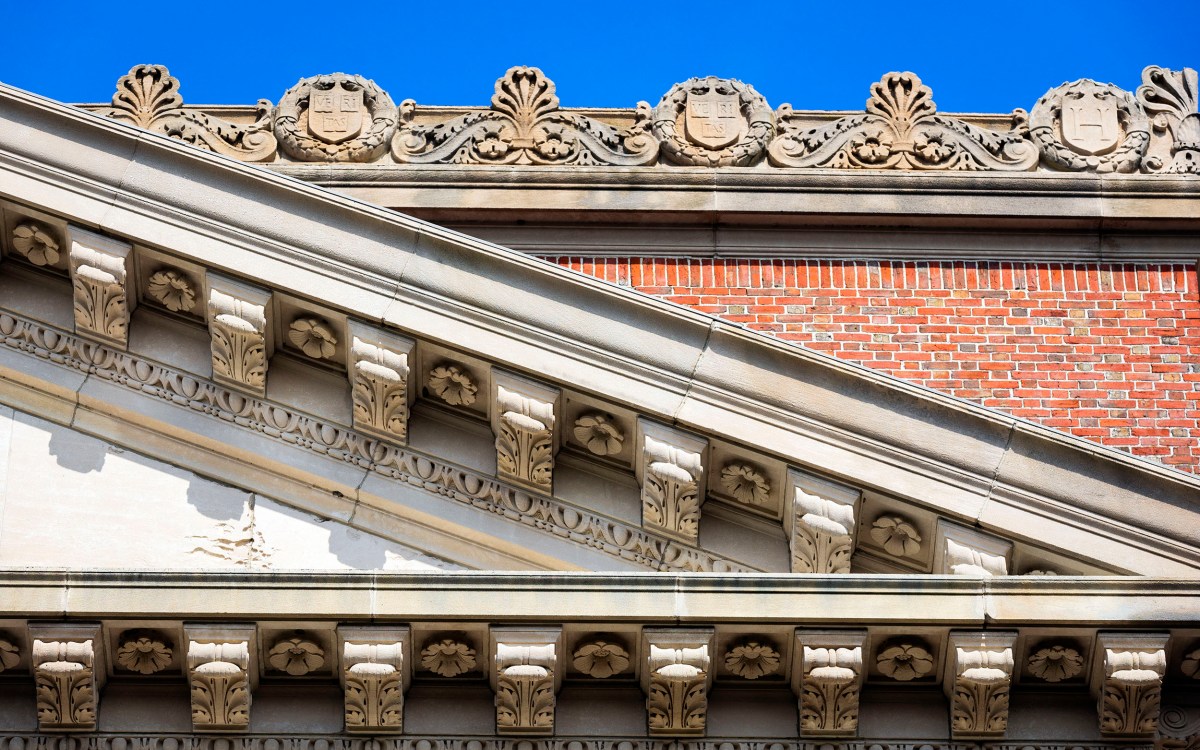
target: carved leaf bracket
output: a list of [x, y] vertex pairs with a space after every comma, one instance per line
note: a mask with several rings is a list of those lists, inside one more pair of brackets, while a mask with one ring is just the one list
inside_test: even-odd
[[188, 643], [187, 669], [190, 688], [193, 730], [200, 732], [244, 731], [248, 728], [253, 683], [257, 676], [257, 670], [252, 668], [251, 646], [255, 641], [255, 628], [251, 625], [231, 625], [221, 627], [185, 626], [185, 636]]
[[401, 125], [392, 141], [392, 152], [396, 160], [404, 163], [509, 164], [564, 164], [638, 166], [653, 163], [658, 155], [659, 145], [647, 132], [648, 109], [639, 107], [635, 124], [628, 129], [618, 128], [586, 116], [561, 111], [553, 82], [537, 68], [515, 66], [496, 82], [491, 109], [484, 112], [472, 112], [433, 126], [414, 123], [416, 104], [411, 100], [403, 101], [400, 108]]
[[348, 368], [353, 405], [353, 423], [355, 428], [400, 444], [406, 443], [409, 411], [409, 358], [416, 344], [413, 340], [351, 321], [350, 325], [351, 341]]
[[96, 645], [102, 643], [99, 625], [41, 625], [30, 628], [38, 726], [41, 731], [57, 732], [70, 731], [93, 731], [97, 728], [98, 699], [104, 672], [97, 669]]
[[955, 738], [1001, 737], [1006, 733], [1009, 710], [1009, 693], [1014, 666], [1013, 647], [1017, 636], [1015, 632], [951, 633], [950, 644], [953, 662], [947, 664], [948, 673], [944, 681], [944, 686], [951, 699], [951, 731]]
[[491, 421], [495, 437], [498, 473], [503, 477], [548, 493], [552, 490], [557, 425], [556, 412], [560, 391], [501, 371], [493, 371], [493, 390]]
[[856, 510], [861, 493], [853, 488], [812, 477], [793, 469], [789, 474], [789, 489], [792, 505], [787, 529], [791, 554], [791, 572], [796, 573], [849, 573], [857, 529]]
[[267, 363], [270, 354], [269, 349], [267, 318], [271, 294], [267, 290], [249, 286], [214, 274], [209, 274], [208, 317], [211, 341], [214, 380], [219, 382], [260, 396], [265, 395]]
[[130, 244], [72, 226], [69, 262], [73, 293], [75, 329], [78, 334], [123, 349], [127, 346], [128, 326], [135, 296], [129, 294], [128, 283], [132, 249]]
[[703, 457], [707, 448], [707, 440], [645, 420], [638, 420], [641, 448], [637, 456], [636, 472], [641, 485], [643, 527], [695, 544], [698, 538], [704, 480]]
[[643, 673], [642, 684], [647, 696], [648, 731], [651, 736], [682, 737], [704, 736], [707, 724], [708, 692], [712, 679], [710, 660], [714, 643], [714, 631], [707, 629], [644, 629], [642, 636], [647, 662]]
[[1100, 729], [1101, 735], [1123, 737], [1148, 737], [1157, 733], [1160, 711], [1162, 682], [1166, 673], [1166, 648], [1169, 638], [1167, 634], [1101, 633], [1097, 637], [1098, 648], [1103, 660], [1103, 667], [1093, 678], [1093, 687], [1099, 698]]
[[341, 677], [344, 693], [346, 731], [350, 733], [399, 733], [403, 731], [404, 695], [408, 683], [409, 671], [405, 660], [410, 654], [410, 630], [406, 627], [374, 628], [339, 627], [339, 637], [342, 641], [342, 668]]
[[859, 714], [859, 699], [863, 676], [863, 647], [866, 641], [866, 631], [815, 631], [797, 630], [796, 635], [796, 650], [799, 663], [793, 669], [792, 685], [799, 698], [801, 736], [834, 736], [851, 737], [857, 734]]
[[556, 694], [562, 678], [556, 658], [562, 647], [562, 628], [532, 631], [515, 628], [496, 627], [491, 630], [493, 653], [493, 666], [490, 676], [495, 698], [497, 734], [506, 735], [549, 735], [554, 733]]

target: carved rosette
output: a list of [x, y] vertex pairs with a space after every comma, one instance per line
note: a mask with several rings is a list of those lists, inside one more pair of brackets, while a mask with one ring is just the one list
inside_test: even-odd
[[589, 452], [601, 456], [615, 455], [621, 452], [625, 437], [624, 433], [617, 421], [612, 415], [596, 412], [590, 412], [580, 416], [574, 423], [574, 437], [586, 447]]
[[891, 72], [871, 86], [871, 95], [866, 104], [866, 114], [848, 116], [814, 128], [804, 129], [789, 104], [782, 105], [777, 112], [780, 134], [769, 146], [770, 164], [780, 167], [811, 167], [853, 169], [957, 170], [1029, 171], [1038, 167], [1038, 149], [1029, 139], [1025, 111], [1013, 111], [1013, 128], [1006, 132], [998, 132], [971, 125], [959, 119], [938, 114], [929, 88], [914, 74]]
[[60, 260], [59, 243], [48, 228], [36, 222], [26, 221], [14, 227], [11, 237], [11, 245], [14, 251], [35, 266], [43, 267], [56, 265]]
[[251, 700], [249, 640], [222, 642], [200, 642], [189, 640], [187, 664], [191, 698], [193, 731], [244, 731], [248, 728]]
[[1166, 635], [1112, 634], [1101, 633], [1098, 638], [1099, 647], [1103, 649], [1103, 672], [1100, 688], [1100, 730], [1102, 735], [1128, 737], [1153, 736], [1158, 728], [1162, 684], [1166, 671]]
[[800, 695], [800, 736], [834, 736], [851, 737], [857, 733], [859, 713], [859, 700], [863, 676], [863, 662], [862, 649], [866, 635], [856, 631], [798, 631], [796, 637], [801, 659], [798, 677], [793, 677], [794, 687]]
[[495, 392], [492, 401], [492, 421], [495, 438], [498, 472], [501, 477], [518, 482], [548, 493], [552, 490], [554, 461], [555, 406], [559, 391], [498, 372], [494, 374]]
[[400, 641], [386, 642], [360, 642], [346, 641], [343, 647], [343, 677], [345, 696], [345, 731], [352, 733], [402, 733], [404, 698], [403, 669], [404, 644]]
[[686, 166], [749, 166], [760, 159], [775, 133], [773, 114], [765, 99], [749, 85], [736, 80], [711, 77], [690, 79], [671, 88], [662, 98], [653, 112], [652, 131], [660, 142], [663, 156], [670, 162]]
[[641, 480], [641, 495], [644, 527], [693, 544], [697, 542], [699, 523], [701, 514], [704, 441], [675, 431], [655, 428], [654, 436], [644, 433], [638, 474]]
[[1006, 731], [1009, 711], [1009, 695], [1014, 664], [1012, 646], [1016, 638], [1016, 633], [951, 634], [951, 644], [955, 658], [952, 668], [952, 683], [946, 686], [951, 698], [951, 734], [956, 738], [1002, 737]]
[[158, 633], [151, 631], [134, 630], [123, 633], [115, 657], [115, 664], [122, 669], [144, 675], [156, 674], [167, 668], [173, 660], [173, 651], [168, 640]]
[[[36, 693], [36, 707], [39, 731], [92, 731], [96, 729], [99, 689], [95, 664], [94, 639], [80, 640], [50, 640], [35, 636], [32, 648], [32, 660]], [[48, 638], [48, 632], [39, 634]]]
[[1051, 89], [1037, 102], [1030, 116], [1030, 136], [1040, 149], [1045, 163], [1055, 169], [1104, 173], [1137, 171], [1150, 141], [1150, 124], [1146, 112], [1133, 95], [1111, 84], [1101, 84], [1088, 79], [1083, 79]]
[[630, 665], [629, 652], [621, 645], [603, 640], [592, 640], [579, 645], [573, 653], [573, 666], [581, 672], [593, 678], [604, 679], [623, 673]]
[[809, 492], [800, 485], [801, 479], [793, 472], [791, 476], [792, 486], [792, 504], [789, 543], [791, 555], [791, 569], [792, 573], [846, 574], [850, 572], [856, 526], [855, 509], [859, 494], [857, 490], [832, 485], [821, 495]]
[[415, 124], [416, 103], [411, 100], [402, 101], [400, 112], [401, 124], [392, 141], [392, 153], [396, 160], [403, 163], [510, 164], [562, 164], [640, 166], [654, 162], [658, 155], [659, 145], [647, 132], [648, 107], [639, 107], [635, 124], [629, 129], [617, 128], [592, 118], [562, 111], [552, 82], [537, 67], [513, 67], [497, 80], [489, 111], [469, 113], [435, 125]]
[[555, 691], [556, 643], [528, 644], [509, 644], [497, 642], [494, 659], [495, 685], [496, 728], [497, 734], [536, 735], [553, 735], [556, 700]]
[[352, 322], [350, 328], [352, 337], [348, 370], [351, 386], [354, 427], [385, 439], [403, 444], [407, 439], [409, 361], [409, 357], [415, 345], [412, 340]]
[[1174, 71], [1150, 65], [1142, 71], [1142, 85], [1137, 89], [1136, 98], [1151, 119], [1154, 132], [1169, 134], [1172, 140], [1170, 149], [1171, 161], [1167, 164], [1157, 157], [1148, 158], [1142, 166], [1152, 171], [1185, 174], [1200, 174], [1200, 113], [1197, 108], [1200, 100], [1197, 71], [1189, 68]]
[[370, 162], [383, 155], [395, 131], [397, 111], [390, 97], [372, 81], [361, 76], [336, 73], [302, 79], [284, 94], [274, 112], [274, 132], [284, 153], [298, 161], [353, 162]]
[[269, 292], [210, 276], [208, 316], [213, 364], [213, 378], [219, 382], [261, 396], [265, 395], [267, 362], [267, 307], [270, 297]]
[[477, 664], [476, 651], [470, 644], [463, 641], [452, 639], [441, 639], [430, 643], [421, 652], [421, 668], [443, 677], [454, 677], [458, 675], [467, 673], [475, 669]]
[[131, 245], [73, 227], [69, 255], [69, 262], [73, 292], [75, 329], [78, 334], [121, 349], [126, 349], [129, 320], [131, 309], [128, 291], [128, 269], [132, 249]]
[[195, 284], [185, 273], [172, 269], [161, 269], [150, 276], [147, 287], [147, 295], [167, 309], [173, 312], [190, 312], [195, 306]]
[[137, 65], [118, 81], [111, 107], [101, 112], [105, 116], [180, 140], [197, 147], [249, 162], [269, 160], [276, 152], [277, 142], [272, 130], [271, 117], [273, 106], [268, 100], [258, 100], [255, 122], [249, 125], [238, 125], [192, 110], [184, 110], [179, 81], [170, 75], [166, 67], [158, 65]]
[[20, 651], [16, 643], [6, 634], [0, 631], [0, 673], [13, 669], [17, 666], [20, 661]]
[[708, 705], [707, 692], [710, 682], [710, 654], [712, 646], [710, 631], [689, 632], [683, 631], [646, 631], [643, 636], [647, 641], [647, 675], [644, 679], [647, 695], [648, 731], [651, 736], [682, 737], [703, 736], [706, 730]]

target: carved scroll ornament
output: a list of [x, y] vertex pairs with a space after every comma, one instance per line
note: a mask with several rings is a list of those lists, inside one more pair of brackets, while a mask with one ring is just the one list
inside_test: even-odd
[[251, 702], [249, 641], [210, 643], [189, 642], [187, 662], [191, 696], [192, 722], [194, 731], [243, 731], [248, 727]]
[[274, 131], [281, 149], [289, 156], [300, 161], [351, 162], [369, 162], [381, 156], [386, 150], [396, 128], [396, 108], [389, 96], [372, 81], [361, 76], [336, 73], [302, 79], [285, 93], [274, 112]]
[[992, 737], [1003, 736], [1007, 727], [1009, 711], [1009, 692], [1014, 665], [1012, 645], [1016, 635], [974, 635], [954, 636], [955, 659], [951, 685], [946, 686], [951, 695], [951, 728], [954, 737]]
[[792, 573], [849, 573], [854, 544], [855, 509], [853, 504], [809, 494], [796, 485], [793, 490], [793, 515], [790, 539], [791, 569]]
[[552, 395], [548, 392], [541, 395], [550, 396], [550, 400], [543, 400], [497, 385], [493, 406], [496, 413], [494, 420], [498, 473], [502, 476], [547, 492], [552, 488], [554, 457], [555, 404]]
[[214, 380], [222, 383], [263, 395], [266, 387], [267, 355], [266, 338], [268, 293], [263, 290], [255, 290], [233, 283], [223, 285], [215, 280], [210, 284], [208, 310]]
[[672, 87], [662, 98], [653, 112], [652, 131], [661, 143], [662, 154], [667, 161], [684, 166], [748, 166], [758, 161], [775, 133], [774, 119], [768, 103], [753, 87], [740, 81], [711, 77], [693, 78]]
[[353, 322], [350, 325], [351, 339], [349, 373], [353, 406], [353, 421], [356, 428], [402, 443], [407, 440], [409, 356], [416, 344], [411, 340]]
[[403, 642], [359, 642], [347, 641], [343, 648], [343, 675], [345, 694], [345, 726], [348, 733], [400, 733], [403, 728], [404, 690], [403, 679]]
[[1136, 91], [1136, 98], [1151, 118], [1152, 125], [1155, 131], [1169, 133], [1172, 138], [1170, 153], [1173, 160], [1168, 164], [1163, 164], [1157, 159], [1147, 159], [1148, 167], [1168, 173], [1200, 174], [1200, 113], [1198, 109], [1199, 95], [1197, 70], [1188, 68], [1178, 71], [1174, 71], [1155, 66], [1149, 66], [1142, 71], [1142, 84]]
[[1140, 103], [1129, 93], [1111, 84], [1100, 84], [1087, 78], [1070, 83], [1065, 83], [1049, 91], [1037, 102], [1030, 116], [1030, 136], [1039, 145], [1045, 164], [1056, 169], [1104, 173], [1137, 171], [1150, 140], [1150, 121]]
[[707, 692], [709, 673], [709, 645], [678, 648], [662, 648], [651, 643], [649, 647], [649, 668], [650, 672], [647, 702], [649, 734], [653, 736], [700, 736], [704, 734], [707, 722]]
[[[1100, 640], [1104, 651], [1104, 671], [1100, 699], [1100, 730], [1103, 735], [1124, 736], [1150, 736], [1156, 732], [1159, 720], [1162, 682], [1166, 672], [1165, 648], [1143, 648], [1149, 645], [1150, 638], [1138, 638], [1122, 642], [1118, 639], [1107, 639], [1102, 636]], [[1166, 637], [1160, 641], [1165, 645]]]
[[542, 644], [513, 644], [497, 643], [495, 658], [496, 679], [495, 684], [496, 727], [498, 734], [540, 735], [553, 733], [556, 701], [555, 690], [556, 648], [554, 643]]
[[859, 698], [863, 674], [861, 635], [852, 647], [818, 647], [802, 646], [802, 675], [800, 681], [800, 727], [802, 735], [823, 736], [852, 736], [857, 732], [859, 713]]
[[396, 160], [404, 163], [509, 164], [564, 164], [638, 166], [653, 163], [658, 156], [658, 144], [646, 131], [648, 108], [639, 107], [634, 125], [627, 129], [617, 128], [590, 117], [561, 111], [553, 82], [537, 68], [515, 66], [496, 82], [490, 110], [469, 113], [435, 125], [414, 124], [416, 105], [412, 100], [403, 101], [400, 109], [401, 125], [392, 141], [392, 152]]
[[697, 538], [701, 513], [700, 480], [703, 470], [701, 453], [647, 436], [644, 440], [642, 460], [642, 491], [643, 525], [669, 535], [695, 543]]
[[937, 113], [931, 90], [914, 74], [892, 72], [871, 86], [871, 95], [866, 104], [866, 114], [844, 117], [822, 126], [804, 129], [789, 104], [782, 105], [777, 113], [781, 135], [770, 144], [769, 157], [772, 165], [780, 167], [815, 167], [845, 169], [966, 170], [1024, 171], [1036, 169], [1038, 162], [1038, 149], [1029, 141], [1025, 111], [1013, 111], [1013, 129], [1004, 133], [970, 125], [959, 119]]
[[255, 123], [240, 126], [194, 110], [185, 110], [179, 93], [180, 82], [170, 75], [166, 67], [158, 65], [137, 65], [118, 81], [111, 107], [101, 112], [105, 116], [180, 140], [201, 148], [249, 162], [269, 160], [276, 153], [277, 141], [271, 130], [271, 114], [274, 106], [264, 98], [257, 103]]
[[132, 250], [130, 245], [74, 228], [69, 256], [73, 293], [75, 327], [79, 334], [125, 349], [131, 308], [127, 286], [129, 255]]

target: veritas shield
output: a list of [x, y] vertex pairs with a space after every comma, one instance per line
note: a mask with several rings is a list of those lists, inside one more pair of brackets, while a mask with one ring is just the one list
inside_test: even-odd
[[328, 90], [312, 90], [310, 94], [310, 104], [308, 112], [308, 129], [312, 136], [331, 144], [339, 143], [355, 137], [361, 132], [364, 118], [363, 90], [348, 90], [339, 84]]
[[711, 91], [701, 94], [688, 93], [685, 112], [685, 125], [687, 138], [697, 144], [712, 149], [722, 149], [738, 141], [741, 135], [743, 120], [739, 107], [739, 100], [737, 94], [722, 94]]
[[1109, 150], [1116, 146], [1120, 138], [1120, 128], [1116, 103], [1110, 98], [1100, 98], [1091, 92], [1085, 92], [1076, 97], [1066, 97], [1062, 103], [1062, 136], [1065, 143], [1075, 151], [1087, 155], [1099, 154]]

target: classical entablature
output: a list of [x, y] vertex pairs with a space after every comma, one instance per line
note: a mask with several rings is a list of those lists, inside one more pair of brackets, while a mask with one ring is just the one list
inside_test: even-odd
[[[1191, 715], [1164, 713], [1164, 695], [1195, 700], [1200, 479], [831, 358], [299, 180], [315, 168], [365, 184], [369, 169], [422, 182], [489, 180], [487, 158], [522, 176], [598, 170], [589, 191], [640, 173], [680, 194], [695, 177], [764, 193], [819, 177], [854, 193], [834, 169], [886, 172], [877, 201], [904, 201], [894, 180], [955, 180], [953, 173], [911, 177], [952, 142], [958, 170], [984, 164], [997, 173], [966, 187], [981, 203], [1030, 179], [1066, 205], [1118, 183], [1137, 195], [1125, 208], [1194, 228], [1197, 197], [1181, 138], [1194, 108], [1137, 129], [1161, 91], [1136, 97], [1077, 83], [1054, 90], [1012, 131], [938, 114], [915, 76], [885, 76], [863, 115], [819, 118], [799, 137], [805, 114], [773, 112], [751, 86], [703, 77], [679, 85], [629, 125], [559, 108], [550, 83], [535, 69], [510, 70], [489, 110], [423, 113], [357, 76], [307, 78], [247, 123], [183, 106], [165, 69], [137, 68], [99, 115], [0, 87], [0, 446], [6, 446], [0, 532], [0, 691], [0, 750], [45, 746], [50, 732], [101, 732], [96, 749], [173, 748], [180, 738], [232, 732], [246, 750], [282, 738], [299, 750], [333, 735], [347, 749], [380, 734], [406, 750], [509, 748], [579, 749], [627, 736], [630, 750], [733, 737], [750, 749], [875, 738], [934, 740], [948, 748], [983, 742], [1149, 743], [1163, 725], [1190, 737]], [[1078, 93], [1120, 100], [1116, 148], [1062, 136], [1060, 100]], [[521, 573], [282, 573], [293, 568], [376, 569], [525, 570]], [[1067, 171], [1083, 146], [1111, 155], [1070, 175], [1027, 174], [1050, 159]], [[1195, 86], [1187, 73], [1147, 72], [1147, 86]], [[865, 158], [858, 132], [903, 148]], [[917, 704], [936, 706], [906, 730], [891, 727]], [[1076, 723], [1052, 732], [1042, 726], [1065, 705]], [[607, 700], [614, 706], [610, 725], [593, 714]], [[125, 566], [178, 572], [96, 573]]]

